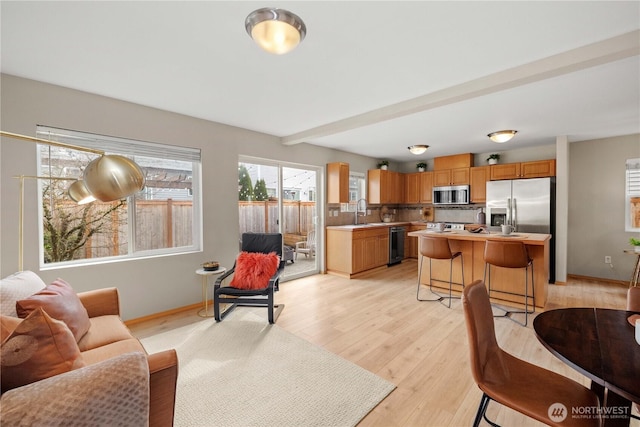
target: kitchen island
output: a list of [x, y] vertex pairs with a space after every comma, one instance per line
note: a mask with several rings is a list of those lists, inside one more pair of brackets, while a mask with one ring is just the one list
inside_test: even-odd
[[[476, 280], [483, 279], [485, 263], [483, 258], [485, 242], [489, 239], [513, 241], [522, 241], [525, 245], [530, 256], [533, 260], [534, 271], [535, 303], [537, 307], [543, 308], [546, 304], [550, 261], [550, 244], [551, 234], [523, 233], [518, 232], [508, 237], [503, 237], [498, 233], [474, 233], [460, 230], [441, 232], [426, 230], [409, 232], [408, 237], [418, 237], [418, 247], [420, 247], [420, 236], [429, 236], [449, 239], [452, 252], [460, 251], [464, 260], [464, 283], [469, 284]], [[499, 292], [524, 293], [524, 269], [511, 269], [492, 267], [491, 275], [492, 283], [492, 290], [491, 299], [509, 302], [524, 303], [524, 298]], [[439, 281], [433, 281], [433, 286], [448, 290], [449, 270], [449, 260], [433, 260], [433, 277]], [[429, 278], [429, 262], [426, 258], [422, 264], [422, 284], [428, 284]], [[460, 268], [454, 264], [453, 275], [453, 282], [461, 282]], [[454, 285], [453, 289], [461, 292], [461, 286]]]

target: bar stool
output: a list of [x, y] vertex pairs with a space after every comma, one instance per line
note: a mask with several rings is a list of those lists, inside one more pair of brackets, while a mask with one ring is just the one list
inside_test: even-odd
[[[444, 238], [425, 236], [421, 236], [420, 247], [420, 255], [418, 285], [416, 297], [418, 301], [428, 301], [432, 302], [437, 301], [443, 303], [444, 298], [448, 300], [448, 307], [451, 308], [451, 300], [456, 297], [452, 297], [452, 284], [462, 285], [464, 290], [464, 264], [462, 254], [460, 251], [453, 253], [451, 250], [448, 239]], [[436, 281], [446, 283], [446, 281], [432, 278], [432, 259], [446, 260], [450, 260], [449, 296], [444, 296], [437, 293], [432, 289], [432, 281]], [[430, 271], [429, 278], [429, 288], [432, 293], [438, 297], [437, 299], [423, 299], [419, 298], [420, 292], [423, 260], [425, 257], [429, 258], [429, 267]], [[452, 278], [453, 260], [460, 256], [462, 276], [462, 283], [453, 282]]]
[[[524, 311], [514, 311], [492, 304], [492, 306], [504, 311], [505, 315], [493, 316], [496, 317], [505, 317], [523, 326], [527, 326], [528, 322], [528, 314], [535, 313], [535, 292], [534, 279], [533, 260], [529, 257], [527, 249], [523, 242], [519, 241], [487, 240], [485, 244], [484, 258], [485, 264], [483, 279], [487, 284], [489, 295], [491, 295], [491, 266], [506, 268], [524, 268], [525, 278], [525, 293], [521, 294], [504, 291], [493, 291], [518, 296], [524, 296], [525, 303], [525, 307]], [[525, 319], [524, 323], [517, 321], [510, 316], [513, 314], [525, 314]], [[529, 267], [531, 267], [531, 295], [529, 295], [528, 276]], [[530, 312], [528, 304], [530, 298], [533, 302], [533, 308]]]

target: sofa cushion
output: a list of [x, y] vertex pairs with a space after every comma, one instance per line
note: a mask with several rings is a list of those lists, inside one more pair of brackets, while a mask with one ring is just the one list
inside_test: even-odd
[[88, 331], [78, 343], [80, 350], [85, 351], [99, 347], [118, 341], [134, 338], [128, 329], [121, 320], [119, 316], [113, 315], [107, 315], [91, 318], [90, 319], [91, 326]]
[[39, 306], [27, 316], [1, 345], [0, 376], [2, 391], [11, 389], [79, 368], [85, 365], [81, 354], [73, 335], [64, 322], [53, 319]]
[[129, 339], [123, 340], [82, 352], [82, 356], [83, 360], [86, 365], [92, 365], [117, 356], [121, 354], [132, 352], [138, 352], [146, 354], [145, 350], [141, 343], [136, 338], [131, 338]]
[[44, 289], [46, 285], [39, 276], [31, 271], [20, 271], [0, 280], [0, 314], [7, 316], [18, 317], [16, 309], [16, 303], [17, 301], [28, 297]]
[[38, 307], [42, 307], [53, 318], [65, 322], [74, 335], [76, 341], [79, 341], [89, 329], [90, 325], [88, 314], [77, 295], [69, 284], [61, 279], [57, 279], [39, 292], [23, 300], [19, 300], [16, 304], [16, 309], [19, 317], [25, 317]]
[[237, 259], [233, 278], [229, 286], [241, 289], [262, 289], [267, 287], [269, 280], [277, 270], [280, 261], [278, 256], [274, 251], [268, 254], [253, 252], [246, 252], [242, 251], [239, 255]]
[[0, 343], [4, 341], [16, 328], [22, 321], [23, 319], [15, 317], [9, 316], [0, 315]]

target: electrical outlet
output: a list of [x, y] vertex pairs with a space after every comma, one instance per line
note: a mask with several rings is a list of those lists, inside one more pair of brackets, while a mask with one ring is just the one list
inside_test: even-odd
[[605, 256], [604, 259], [605, 264], [611, 264], [612, 262], [611, 256]]

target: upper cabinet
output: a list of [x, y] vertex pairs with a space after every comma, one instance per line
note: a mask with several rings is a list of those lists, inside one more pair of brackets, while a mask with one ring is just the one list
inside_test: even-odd
[[455, 155], [438, 157], [434, 158], [433, 186], [465, 185], [470, 183], [470, 169], [473, 165], [473, 154], [469, 153]]
[[550, 177], [555, 176], [556, 170], [556, 163], [555, 159], [546, 160], [503, 164], [494, 165], [490, 166], [490, 180], [500, 180], [526, 178]]
[[410, 204], [417, 203], [431, 203], [432, 199], [433, 176], [433, 172], [419, 172], [413, 173], [405, 174], [404, 179], [405, 179], [404, 188], [404, 203]]
[[404, 174], [388, 170], [374, 169], [368, 171], [367, 178], [367, 199], [368, 203], [375, 204], [404, 203]]
[[479, 167], [470, 167], [470, 198], [471, 203], [479, 203], [486, 202], [486, 182], [490, 180], [490, 166], [483, 166]]
[[327, 164], [327, 203], [349, 203], [349, 163], [336, 162]]
[[460, 168], [444, 170], [437, 170], [433, 172], [433, 186], [465, 185], [470, 183], [470, 170], [469, 166], [464, 168]]

